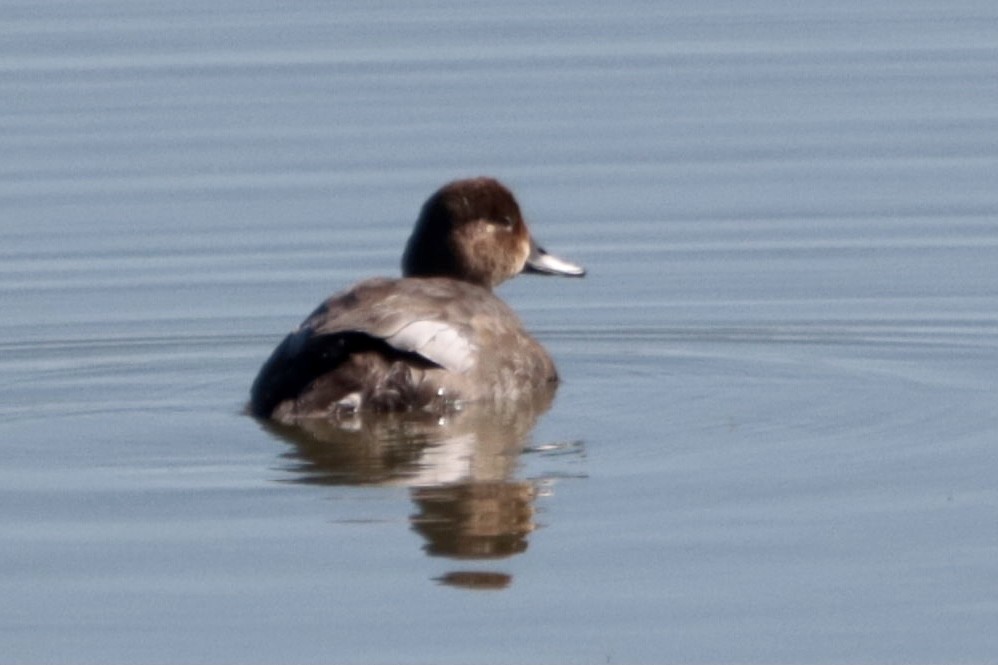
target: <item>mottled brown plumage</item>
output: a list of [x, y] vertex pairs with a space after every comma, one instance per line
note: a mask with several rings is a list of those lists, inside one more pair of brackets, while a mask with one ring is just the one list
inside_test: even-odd
[[494, 179], [482, 178], [452, 182], [439, 190], [424, 205], [403, 257], [403, 279], [371, 278], [327, 300], [276, 348], [252, 386], [250, 409], [255, 415], [289, 423], [311, 417], [337, 418], [357, 410], [445, 412], [465, 401], [517, 401], [558, 380], [551, 356], [524, 330], [516, 314], [491, 292], [492, 287], [530, 267], [535, 272], [581, 276], [584, 270], [543, 252], [532, 241], [517, 204], [510, 191]]

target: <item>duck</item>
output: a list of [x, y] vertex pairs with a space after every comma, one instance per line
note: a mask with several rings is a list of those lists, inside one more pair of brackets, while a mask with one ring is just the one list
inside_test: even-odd
[[525, 329], [519, 317], [492, 291], [497, 285], [521, 273], [578, 277], [586, 275], [584, 267], [547, 252], [533, 240], [512, 190], [493, 177], [479, 177], [448, 182], [425, 201], [401, 258], [402, 277], [372, 277], [326, 299], [294, 330], [285, 337], [262, 366], [250, 390], [249, 412], [255, 417], [289, 425], [316, 418], [336, 421], [357, 413], [412, 412], [442, 414], [470, 403], [515, 403], [557, 385], [560, 376], [550, 355]]

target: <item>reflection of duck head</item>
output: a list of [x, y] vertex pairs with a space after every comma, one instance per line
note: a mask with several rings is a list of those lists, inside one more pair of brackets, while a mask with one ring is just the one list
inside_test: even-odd
[[463, 559], [492, 559], [506, 557], [524, 552], [527, 547], [527, 535], [534, 529], [533, 506], [537, 491], [530, 482], [470, 482], [431, 487], [416, 487], [411, 494], [420, 511], [411, 517], [413, 528], [427, 539], [426, 551], [429, 555]]
[[[286, 456], [296, 462], [288, 469], [295, 474], [294, 481], [309, 484], [368, 484], [409, 486], [417, 511], [411, 518], [412, 529], [425, 538], [427, 555], [461, 559], [497, 559], [521, 553], [527, 548], [527, 535], [535, 528], [533, 520], [536, 489], [532, 483], [513, 479], [518, 457], [537, 418], [549, 408], [555, 392], [555, 383], [549, 389], [500, 411], [493, 405], [469, 405], [445, 418], [430, 415], [360, 413], [348, 423], [320, 419], [300, 421], [295, 428], [264, 421], [263, 426], [295, 446]], [[442, 583], [471, 588], [502, 588], [509, 584], [509, 576], [498, 572], [456, 571], [439, 578]]]

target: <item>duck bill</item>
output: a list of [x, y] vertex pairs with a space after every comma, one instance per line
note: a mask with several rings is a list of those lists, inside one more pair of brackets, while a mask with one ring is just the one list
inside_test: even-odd
[[523, 272], [533, 274], [551, 275], [575, 277], [583, 277], [587, 271], [581, 266], [567, 261], [547, 252], [531, 240], [529, 254]]

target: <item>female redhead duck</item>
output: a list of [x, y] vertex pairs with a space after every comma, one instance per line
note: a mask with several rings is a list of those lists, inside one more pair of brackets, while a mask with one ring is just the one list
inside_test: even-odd
[[491, 292], [494, 286], [522, 272], [582, 277], [584, 269], [545, 252], [532, 240], [512, 192], [494, 178], [479, 178], [449, 182], [426, 201], [402, 257], [403, 278], [371, 278], [327, 299], [301, 325], [281, 342], [261, 369], [251, 389], [250, 411], [256, 416], [290, 424], [305, 418], [338, 418], [361, 411], [394, 411], [417, 410], [443, 413], [463, 403], [486, 401], [504, 402], [522, 399], [559, 380], [554, 363], [544, 348], [527, 333], [513, 311]]

